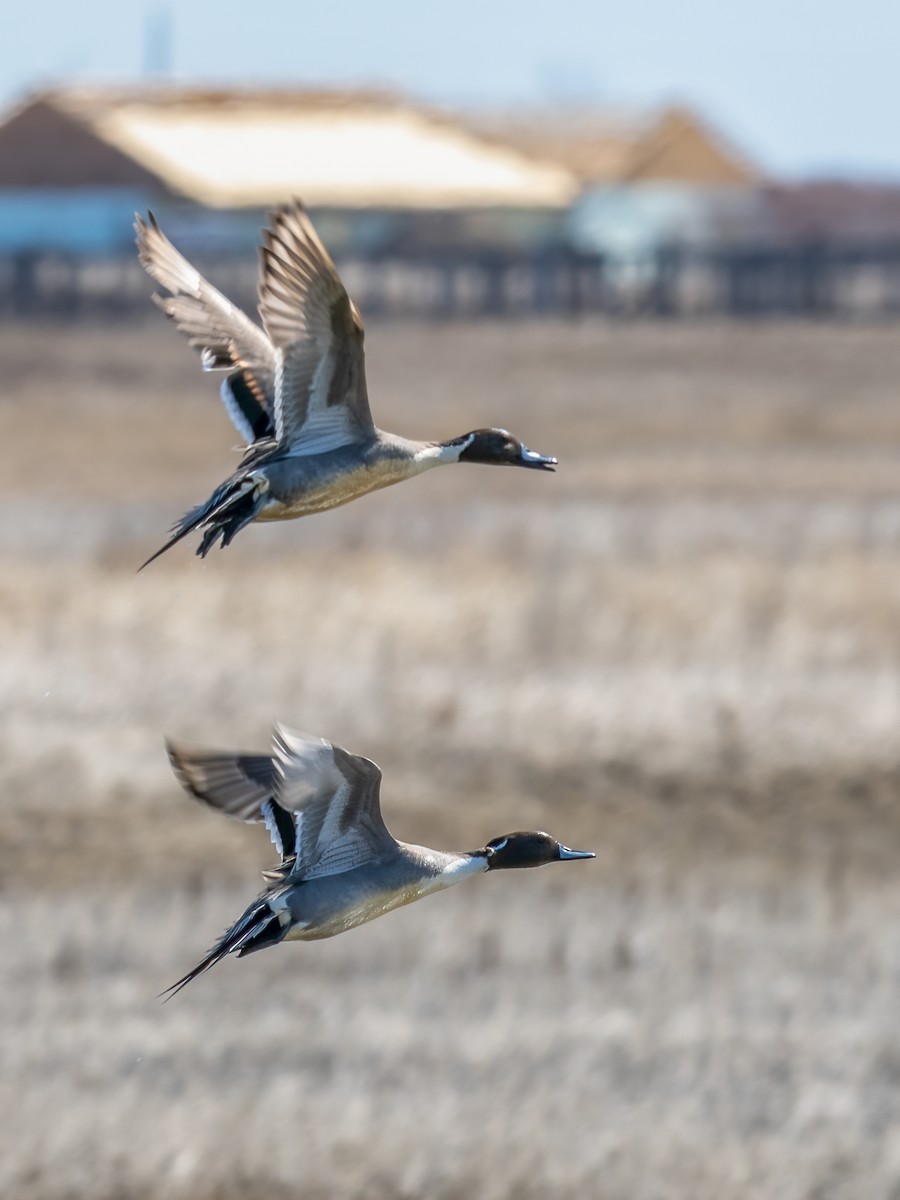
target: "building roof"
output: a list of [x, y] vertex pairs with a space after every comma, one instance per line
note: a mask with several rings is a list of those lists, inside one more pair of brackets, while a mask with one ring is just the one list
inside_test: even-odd
[[684, 108], [674, 107], [651, 113], [585, 109], [542, 112], [519, 112], [478, 121], [476, 126], [530, 154], [564, 166], [586, 184], [616, 184], [640, 182], [697, 184], [703, 186], [752, 184], [759, 181], [759, 171], [696, 114]]
[[167, 88], [61, 89], [40, 94], [14, 112], [0, 129], [0, 186], [87, 186], [153, 184], [157, 190], [219, 208], [261, 207], [299, 195], [312, 206], [448, 209], [474, 207], [565, 208], [581, 186], [568, 168], [469, 130], [455, 120], [386, 92], [196, 90]]

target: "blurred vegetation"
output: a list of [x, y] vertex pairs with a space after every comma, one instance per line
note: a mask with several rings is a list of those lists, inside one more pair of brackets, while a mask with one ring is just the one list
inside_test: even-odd
[[[159, 321], [142, 327], [8, 327], [2, 330], [0, 601], [5, 722], [0, 733], [0, 922], [4, 930], [0, 1088], [9, 1148], [0, 1167], [2, 1190], [27, 1198], [365, 1196], [402, 1197], [891, 1197], [900, 1183], [896, 1038], [900, 534], [900, 340], [893, 329], [781, 325], [373, 325], [368, 337], [370, 395], [378, 423], [413, 436], [441, 438], [498, 423], [562, 462], [555, 477], [469, 467], [433, 474], [320, 517], [249, 531], [201, 564], [182, 546], [138, 577], [134, 572], [174, 519], [226, 474], [236, 438], [189, 351]], [[512, 828], [542, 827], [599, 855], [583, 868], [480, 881], [340, 939], [224, 964], [165, 1008], [153, 996], [188, 968], [253, 894], [269, 854], [263, 833], [220, 822], [188, 802], [167, 770], [163, 733], [211, 745], [264, 748], [274, 717], [374, 757], [385, 770], [384, 815], [398, 837], [469, 848]]]

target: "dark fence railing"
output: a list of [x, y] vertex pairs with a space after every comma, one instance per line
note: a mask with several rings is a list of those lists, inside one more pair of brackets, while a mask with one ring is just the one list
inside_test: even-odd
[[[740, 318], [789, 315], [813, 318], [875, 317], [900, 313], [900, 239], [859, 243], [820, 242], [692, 247], [672, 244], [627, 262], [559, 247], [529, 254], [489, 248], [416, 250], [377, 258], [340, 260], [340, 267], [349, 289], [366, 315], [412, 315], [435, 319], [532, 314], [571, 316], [592, 312], [672, 318], [720, 314]], [[31, 251], [0, 256], [0, 313], [18, 316], [128, 315], [145, 310], [150, 284], [129, 247], [118, 258], [90, 259]], [[236, 302], [253, 310], [256, 297], [256, 265], [253, 259], [204, 261], [199, 256], [196, 265]]]
[[[443, 251], [396, 254], [380, 258], [340, 260], [341, 274], [363, 311], [373, 315], [417, 315], [436, 318], [512, 314], [521, 312], [574, 314], [604, 308], [602, 258], [563, 248], [529, 255], [498, 250]], [[146, 304], [150, 283], [133, 255], [94, 261], [55, 253], [27, 252], [0, 258], [0, 311], [18, 316], [43, 315], [126, 314]], [[203, 262], [199, 255], [194, 264], [237, 303], [253, 309], [256, 301], [256, 260]]]
[[720, 313], [735, 317], [791, 315], [813, 318], [863, 317], [893, 314], [900, 311], [900, 240], [864, 242], [806, 242], [691, 248], [673, 245], [662, 247], [654, 257], [651, 282], [646, 297], [648, 310], [662, 316], [677, 316], [700, 312]]

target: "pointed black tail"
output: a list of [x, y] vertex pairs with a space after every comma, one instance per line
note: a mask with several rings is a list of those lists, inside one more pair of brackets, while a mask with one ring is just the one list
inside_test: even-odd
[[160, 994], [168, 1000], [194, 979], [228, 955], [235, 953], [239, 956], [276, 944], [282, 940], [287, 930], [287, 924], [282, 922], [270, 907], [265, 895], [256, 900], [224, 934], [203, 959], [189, 972]]
[[222, 548], [228, 545], [237, 533], [256, 516], [261, 505], [262, 494], [258, 481], [248, 476], [227, 481], [215, 491], [208, 501], [190, 510], [173, 526], [169, 540], [140, 566], [139, 572], [197, 528], [206, 530], [196, 553], [203, 558], [221, 536]]

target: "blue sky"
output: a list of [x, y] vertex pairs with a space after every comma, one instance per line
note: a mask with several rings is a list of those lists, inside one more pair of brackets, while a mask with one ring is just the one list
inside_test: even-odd
[[0, 100], [7, 105], [34, 87], [66, 80], [131, 82], [141, 78], [148, 32], [166, 10], [172, 22], [172, 79], [233, 84], [388, 84], [443, 104], [588, 101], [619, 106], [645, 106], [675, 100], [694, 104], [770, 172], [789, 175], [830, 174], [900, 178], [900, 4], [895, 0], [859, 0], [855, 3], [795, 0], [620, 0], [616, 4], [580, 0], [456, 0], [451, 4], [429, 4], [427, 0], [318, 0], [315, 5], [302, 0], [184, 0], [180, 3], [83, 0], [78, 6], [58, 0], [16, 5], [15, 19], [5, 21]]

